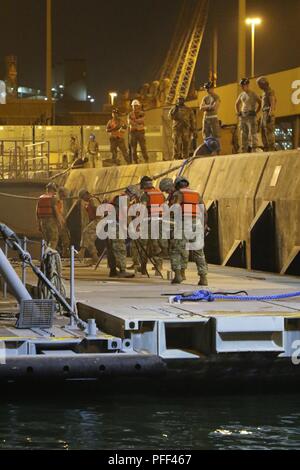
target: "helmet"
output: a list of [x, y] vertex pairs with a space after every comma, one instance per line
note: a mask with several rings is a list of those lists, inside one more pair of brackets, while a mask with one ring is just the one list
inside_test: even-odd
[[262, 76], [263, 77], [259, 77], [257, 80], [257, 84], [260, 85], [260, 84], [264, 85], [268, 85], [269, 83], [267, 78]]
[[240, 84], [241, 86], [248, 85], [250, 84], [250, 80], [247, 78], [243, 78], [242, 80], [241, 78]]
[[185, 97], [184, 96], [180, 96], [179, 98], [178, 96], [177, 103], [180, 104], [184, 104], [185, 102]]
[[212, 81], [211, 81], [204, 83], [203, 88], [207, 90], [215, 87], [214, 86], [214, 85]]
[[96, 137], [94, 134], [90, 134], [89, 139], [93, 139], [93, 141]]
[[205, 139], [204, 138], [204, 143], [205, 143], [210, 152], [218, 152], [220, 149], [220, 145], [219, 140], [213, 137], [209, 137]]
[[189, 186], [189, 181], [186, 177], [180, 176], [175, 179], [175, 188], [177, 189], [181, 189], [179, 188], [183, 187]]
[[125, 192], [128, 193], [129, 196], [138, 196], [139, 194], [139, 190], [137, 186], [135, 185], [130, 185], [126, 188]]
[[60, 195], [64, 195], [64, 197], [68, 197], [69, 193], [68, 189], [62, 186], [63, 187], [59, 187], [58, 190], [58, 194]]
[[140, 188], [143, 189], [147, 189], [152, 187], [152, 179], [150, 178], [151, 177], [146, 176], [142, 177], [142, 178], [140, 182]]
[[170, 178], [165, 178], [161, 180], [159, 185], [159, 189], [164, 192], [169, 191], [167, 190], [172, 190], [174, 187], [174, 183], [172, 179]]
[[139, 100], [136, 99], [132, 101], [131, 105], [132, 107], [137, 106], [141, 106], [141, 104]]
[[120, 114], [120, 112], [118, 108], [113, 108], [112, 111], [112, 113], [116, 114]]
[[78, 196], [81, 200], [85, 195], [89, 194], [88, 190], [86, 189], [81, 189], [78, 194]]
[[55, 183], [51, 182], [47, 184], [46, 187], [47, 190], [51, 190], [57, 192], [57, 185]]

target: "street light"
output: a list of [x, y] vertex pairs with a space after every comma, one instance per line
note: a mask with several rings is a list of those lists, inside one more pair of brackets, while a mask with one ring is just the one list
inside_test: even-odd
[[251, 57], [252, 57], [251, 62], [251, 76], [254, 77], [255, 75], [255, 30], [256, 26], [260, 25], [262, 22], [261, 18], [247, 18], [246, 20], [246, 24], [251, 26], [252, 38], [252, 46]]
[[116, 92], [110, 92], [109, 95], [111, 100], [111, 104], [113, 107], [114, 103], [114, 102], [118, 95]]

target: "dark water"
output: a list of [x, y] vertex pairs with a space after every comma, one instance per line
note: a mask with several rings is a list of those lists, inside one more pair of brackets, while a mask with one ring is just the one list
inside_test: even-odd
[[298, 395], [264, 395], [250, 396], [184, 397], [119, 395], [89, 398], [88, 392], [83, 396], [69, 399], [57, 388], [53, 399], [0, 399], [0, 449], [163, 449], [300, 449], [300, 401]]

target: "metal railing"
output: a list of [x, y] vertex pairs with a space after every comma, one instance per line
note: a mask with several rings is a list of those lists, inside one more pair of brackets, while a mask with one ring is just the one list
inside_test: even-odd
[[0, 174], [3, 179], [21, 179], [19, 178], [31, 179], [43, 177], [49, 177], [50, 167], [50, 143], [47, 141], [34, 143], [28, 140], [0, 140]]

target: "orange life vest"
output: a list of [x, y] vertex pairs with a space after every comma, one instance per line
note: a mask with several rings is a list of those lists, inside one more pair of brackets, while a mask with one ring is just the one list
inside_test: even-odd
[[54, 196], [50, 194], [44, 194], [40, 196], [40, 197], [37, 204], [37, 211], [36, 211], [38, 219], [43, 219], [50, 218], [55, 216], [53, 208], [53, 201], [52, 201]]
[[154, 217], [161, 217], [163, 211], [161, 207], [165, 202], [165, 198], [163, 194], [160, 190], [153, 187], [153, 188], [149, 189], [145, 189], [144, 191], [147, 195], [147, 207], [149, 216]]
[[119, 138], [123, 138], [125, 133], [125, 129], [120, 128], [120, 125], [122, 125], [122, 122], [118, 120], [112, 119], [108, 122], [107, 128], [107, 132], [109, 132], [111, 136], [112, 137]]
[[183, 196], [183, 201], [181, 204], [182, 210], [184, 215], [189, 215], [193, 217], [195, 217], [199, 215], [199, 204], [201, 203], [201, 199], [199, 194], [197, 191], [193, 191], [187, 188], [188, 189], [181, 189], [180, 192]]
[[85, 208], [88, 214], [89, 219], [89, 223], [90, 222], [94, 221], [96, 218], [96, 213], [97, 209], [90, 203], [90, 200], [85, 207]]

